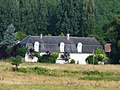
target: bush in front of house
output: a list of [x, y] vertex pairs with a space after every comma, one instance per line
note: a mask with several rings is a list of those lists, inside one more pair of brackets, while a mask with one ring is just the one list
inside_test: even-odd
[[97, 64], [98, 64], [98, 60], [96, 60], [95, 55], [91, 55], [86, 58], [86, 62], [89, 64], [94, 64], [92, 63]]
[[71, 59], [70, 64], [75, 64], [75, 60], [73, 59]]
[[45, 54], [43, 55], [42, 55], [39, 61], [40, 62], [46, 63], [50, 63], [49, 60], [50, 55], [49, 54]]
[[59, 54], [59, 53], [56, 52], [43, 54], [41, 57], [40, 53], [34, 52], [34, 54], [32, 54], [38, 58], [38, 62], [49, 63], [56, 63], [56, 60]]
[[87, 63], [90, 64], [94, 64], [92, 63], [97, 64], [99, 63], [97, 62], [102, 62], [106, 63], [108, 60], [108, 58], [103, 50], [99, 48], [97, 48], [95, 54], [96, 55], [90, 55], [86, 60]]
[[38, 62], [42, 62], [42, 57], [39, 52], [33, 52], [32, 55], [38, 58]]
[[58, 58], [59, 53], [55, 52], [53, 52], [49, 57], [50, 64], [51, 63], [56, 63], [56, 59]]

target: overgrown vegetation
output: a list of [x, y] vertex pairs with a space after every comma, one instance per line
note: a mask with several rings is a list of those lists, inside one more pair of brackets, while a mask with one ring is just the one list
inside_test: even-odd
[[95, 55], [90, 55], [86, 60], [87, 63], [90, 64], [98, 64], [98, 62], [102, 62], [107, 63], [107, 62], [109, 59], [106, 55], [104, 51], [101, 49], [97, 48], [95, 52]]
[[32, 55], [37, 57], [38, 58], [38, 62], [49, 63], [56, 63], [56, 61], [58, 57], [59, 53], [55, 52], [51, 53], [47, 52], [48, 53], [44, 54], [41, 56], [39, 52], [32, 52]]
[[41, 75], [51, 76], [56, 77], [70, 77], [74, 78], [79, 76], [79, 75], [81, 76], [77, 79], [82, 80], [91, 80], [102, 81], [100, 80], [105, 81], [120, 81], [120, 79], [119, 75], [113, 72], [108, 71], [106, 72], [96, 70], [92, 70], [84, 71], [85, 70], [78, 71], [64, 70], [61, 71], [53, 70], [41, 67], [32, 67], [30, 68], [20, 68], [17, 70], [18, 72], [29, 73], [35, 73]]
[[[66, 65], [40, 63], [22, 63], [16, 72], [13, 73], [11, 70], [11, 63], [9, 62], [5, 62], [1, 61], [0, 64], [0, 85], [1, 85], [0, 89], [3, 90], [16, 90], [14, 89], [21, 90], [33, 90], [35, 89], [40, 90], [44, 89], [45, 90], [56, 90], [54, 89], [61, 90], [62, 87], [65, 90], [71, 90], [69, 89], [76, 90], [82, 89], [89, 90], [97, 90], [95, 89], [104, 90], [119, 90], [120, 78], [120, 74], [119, 65], [94, 65], [94, 69], [93, 70], [93, 65], [89, 65], [65, 64]], [[33, 85], [33, 87], [30, 86]], [[84, 86], [86, 88], [83, 88]], [[57, 87], [60, 86], [59, 88]], [[16, 87], [17, 85], [17, 89]], [[9, 83], [11, 84], [8, 84]]]
[[[90, 37], [94, 37], [99, 40], [103, 45], [107, 42], [112, 43], [112, 52], [110, 53], [111, 63], [119, 63], [120, 53], [119, 40], [120, 42], [120, 34], [119, 29], [120, 25], [119, 21], [120, 13], [120, 4], [119, 0], [91, 0], [5, 0], [1, 0], [0, 3], [0, 22], [1, 20], [0, 27], [0, 41], [3, 46], [3, 44], [8, 44], [8, 48], [10, 45], [10, 47], [16, 44], [16, 38], [20, 40], [21, 40], [28, 35], [40, 35], [41, 33], [45, 35], [53, 35], [57, 36], [59, 35], [63, 36], [67, 34], [68, 33], [72, 36]], [[13, 29], [10, 31], [14, 33], [8, 34], [7, 35], [9, 29]], [[9, 28], [12, 26], [14, 28]], [[15, 33], [17, 37], [13, 37], [15, 36]], [[16, 30], [15, 31], [15, 32], [12, 31]]]

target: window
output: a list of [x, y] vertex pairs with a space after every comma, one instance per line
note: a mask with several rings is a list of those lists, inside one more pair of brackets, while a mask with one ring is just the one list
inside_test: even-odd
[[39, 42], [36, 41], [34, 44], [34, 51], [39, 52]]
[[82, 52], [82, 43], [78, 43], [77, 47], [77, 51], [80, 52]]
[[64, 46], [65, 46], [64, 42], [61, 42], [60, 45], [60, 52], [64, 52]]

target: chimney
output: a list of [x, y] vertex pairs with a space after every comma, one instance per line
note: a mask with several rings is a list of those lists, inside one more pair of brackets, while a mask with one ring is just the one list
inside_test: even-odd
[[70, 37], [70, 34], [67, 34], [67, 38], [69, 41]]
[[41, 40], [43, 37], [43, 35], [41, 33], [40, 36]]

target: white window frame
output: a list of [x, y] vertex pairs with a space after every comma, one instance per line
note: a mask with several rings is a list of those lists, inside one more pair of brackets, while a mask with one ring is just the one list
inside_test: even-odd
[[65, 47], [65, 44], [66, 43], [62, 42], [60, 44], [60, 52], [64, 52], [65, 50], [64, 51]]
[[77, 51], [81, 53], [82, 51], [82, 43], [80, 41], [77, 45]]
[[34, 51], [39, 52], [39, 48], [40, 44], [37, 40], [34, 44]]

